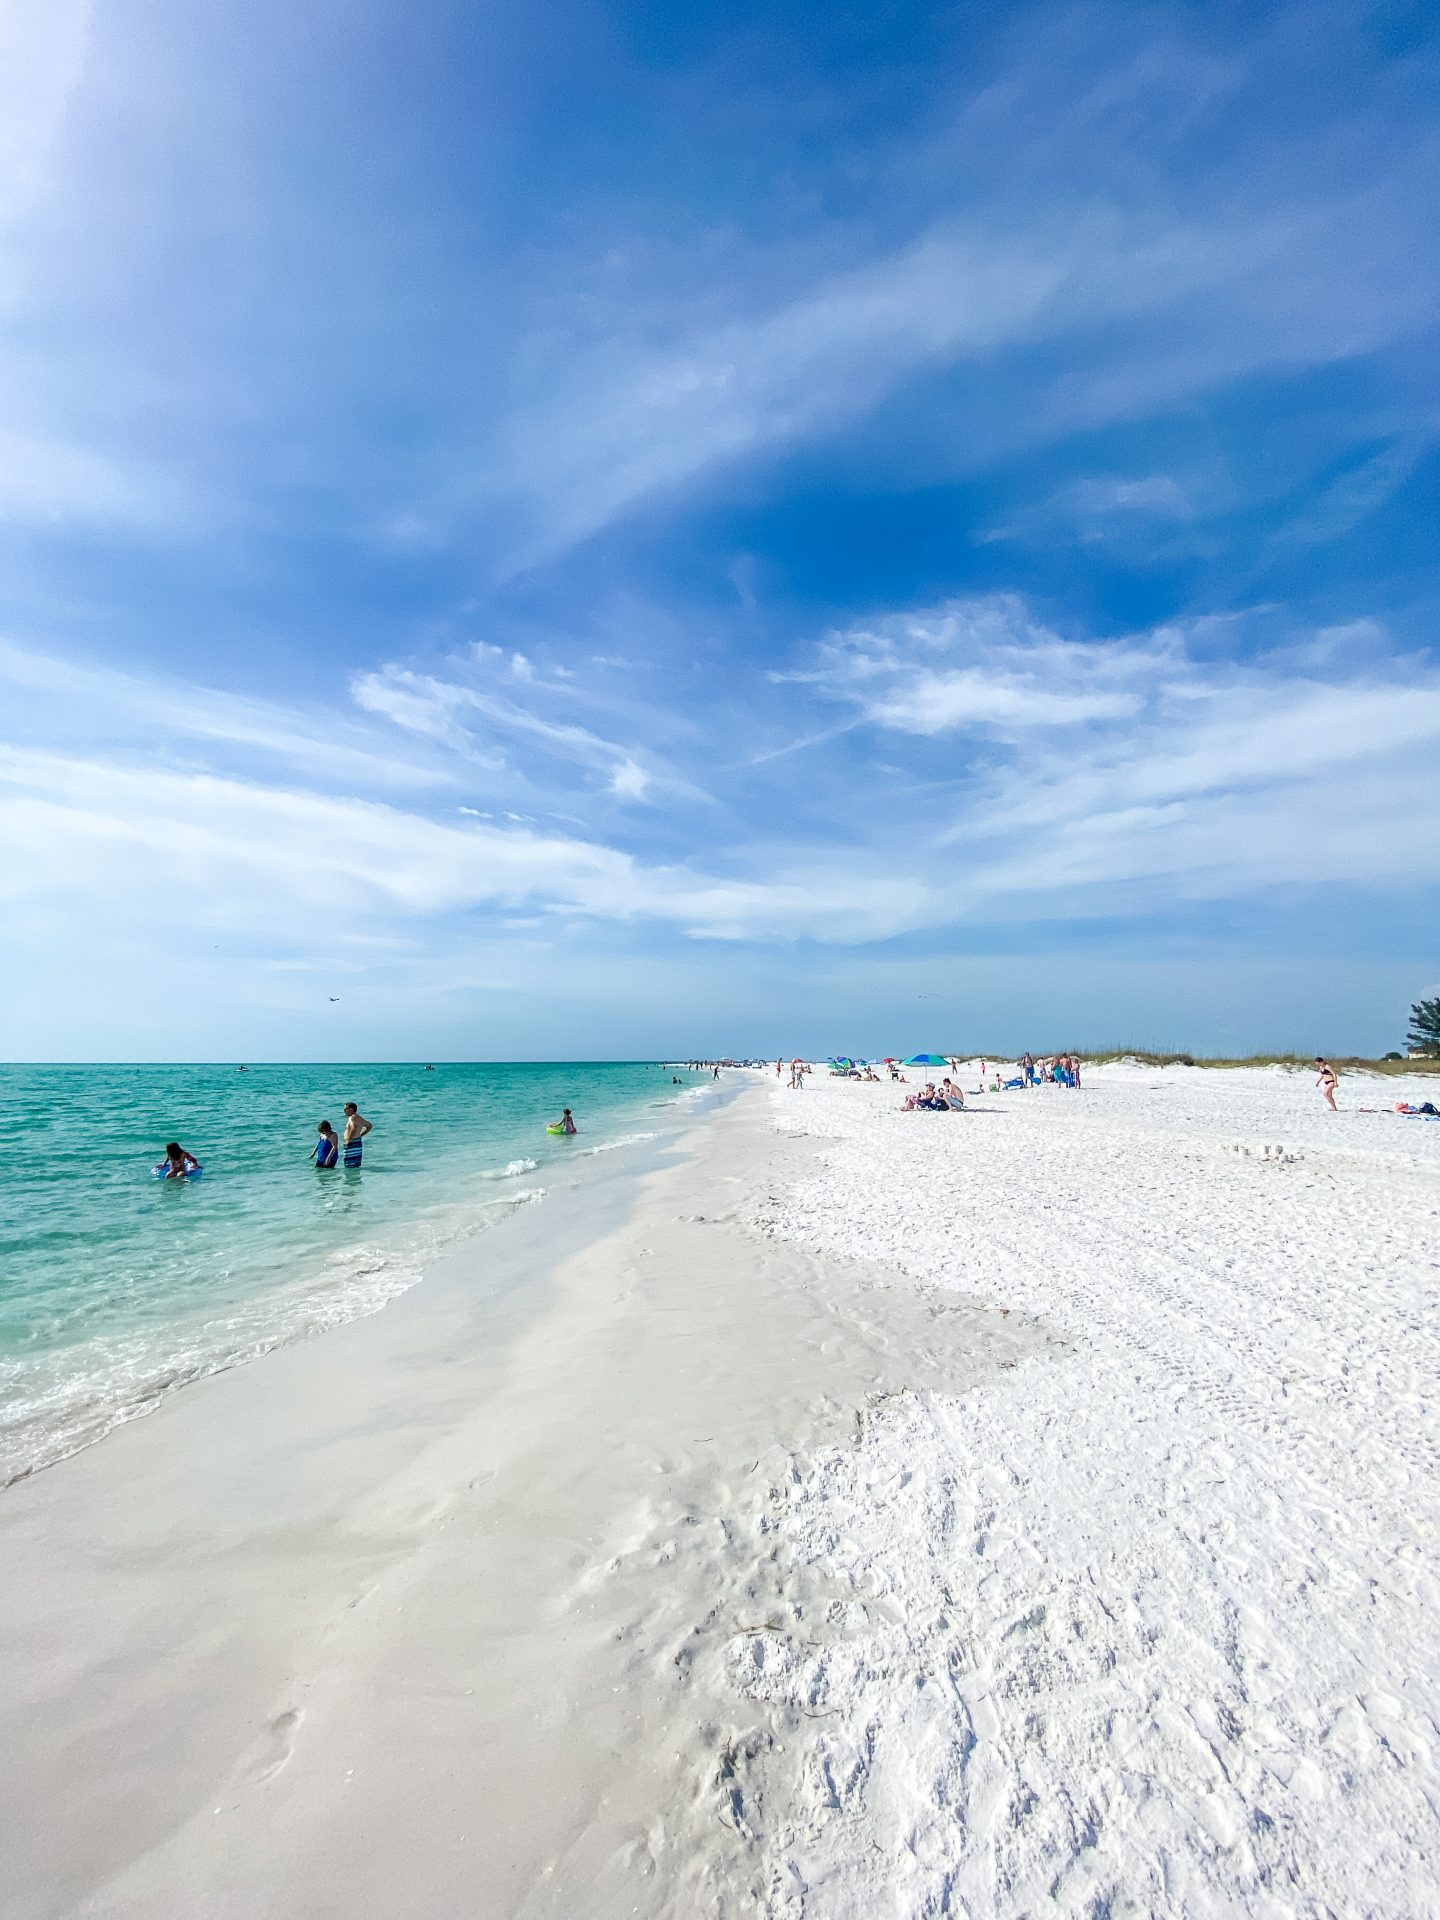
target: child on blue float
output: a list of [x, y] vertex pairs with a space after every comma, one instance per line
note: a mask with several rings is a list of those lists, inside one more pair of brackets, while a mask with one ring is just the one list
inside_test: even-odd
[[165, 1158], [152, 1169], [153, 1176], [161, 1179], [182, 1178], [201, 1173], [202, 1169], [197, 1159], [174, 1141], [165, 1147]]

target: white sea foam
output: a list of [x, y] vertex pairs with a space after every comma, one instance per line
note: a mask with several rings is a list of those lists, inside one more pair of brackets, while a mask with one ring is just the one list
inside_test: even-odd
[[543, 1187], [518, 1189], [485, 1203], [487, 1209], [513, 1209], [540, 1201], [545, 1197], [547, 1189]]
[[[321, 1273], [304, 1276], [280, 1291], [251, 1299], [224, 1313], [173, 1328], [167, 1353], [158, 1356], [152, 1329], [98, 1337], [63, 1354], [54, 1376], [33, 1378], [24, 1396], [0, 1392], [0, 1487], [77, 1452], [117, 1428], [156, 1410], [169, 1393], [194, 1381], [252, 1361], [284, 1345], [378, 1311], [421, 1279], [422, 1265], [415, 1257], [395, 1258], [364, 1248], [351, 1265], [344, 1254], [331, 1255]], [[0, 1389], [7, 1384], [0, 1368]]]
[[[57, 1353], [55, 1371], [48, 1375], [30, 1367], [21, 1391], [14, 1364], [0, 1361], [0, 1488], [79, 1451], [119, 1427], [156, 1410], [170, 1392], [205, 1377], [254, 1361], [278, 1348], [377, 1312], [421, 1281], [427, 1265], [449, 1244], [545, 1197], [544, 1187], [511, 1190], [484, 1204], [480, 1212], [461, 1204], [412, 1224], [407, 1245], [391, 1250], [364, 1243], [338, 1250], [282, 1287], [235, 1303], [228, 1310], [172, 1325], [164, 1351], [157, 1354], [153, 1327], [99, 1337]], [[514, 1177], [535, 1168], [532, 1160], [510, 1162]]]
[[498, 1169], [488, 1169], [482, 1173], [481, 1178], [488, 1180], [496, 1180], [516, 1178], [538, 1170], [538, 1162], [532, 1158], [515, 1158], [506, 1163], [505, 1167]]
[[624, 1136], [589, 1147], [577, 1149], [577, 1153], [586, 1156], [591, 1156], [615, 1150], [652, 1139], [656, 1137], [655, 1132], [638, 1132]]

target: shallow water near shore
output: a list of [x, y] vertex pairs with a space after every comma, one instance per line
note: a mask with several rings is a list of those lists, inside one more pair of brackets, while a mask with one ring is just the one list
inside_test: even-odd
[[[426, 1260], [455, 1237], [542, 1198], [548, 1182], [581, 1178], [607, 1150], [665, 1127], [709, 1088], [709, 1075], [672, 1074], [649, 1063], [414, 1065], [132, 1065], [0, 1066], [0, 1484], [85, 1445], [187, 1380], [254, 1356], [281, 1342], [374, 1310], [418, 1280]], [[361, 1169], [318, 1172], [308, 1161], [321, 1117], [341, 1127], [347, 1098], [374, 1124]], [[200, 1181], [153, 1181], [149, 1172], [168, 1139], [178, 1139], [205, 1167]], [[548, 1136], [544, 1128], [568, 1104], [582, 1129], [573, 1140]]]

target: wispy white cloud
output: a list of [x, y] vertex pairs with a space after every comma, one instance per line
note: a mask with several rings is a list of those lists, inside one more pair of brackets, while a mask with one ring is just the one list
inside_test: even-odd
[[303, 790], [50, 753], [0, 750], [3, 817], [13, 852], [2, 881], [10, 897], [59, 887], [97, 899], [150, 899], [157, 891], [185, 885], [184, 909], [292, 925], [297, 910], [311, 916], [347, 910], [364, 926], [368, 915], [429, 915], [543, 898], [572, 907], [624, 913], [633, 903], [632, 862], [610, 849], [522, 828], [446, 824], [410, 811], [352, 797], [320, 797]]
[[[1013, 595], [878, 618], [821, 642], [810, 662], [772, 689], [782, 706], [818, 698], [849, 708], [840, 763], [810, 760], [787, 791], [808, 800], [821, 780], [844, 794], [844, 824], [746, 793], [746, 780], [774, 780], [773, 754], [729, 761], [736, 836], [676, 859], [613, 835], [538, 825], [516, 807], [448, 807], [437, 815], [344, 790], [339, 776], [377, 773], [375, 760], [318, 755], [303, 787], [142, 759], [118, 736], [84, 754], [13, 745], [0, 752], [0, 883], [15, 925], [54, 902], [84, 900], [112, 923], [266, 929], [303, 960], [308, 940], [413, 938], [421, 928], [515, 914], [669, 928], [703, 939], [855, 945], [967, 922], [1146, 915], [1196, 899], [1252, 898], [1278, 886], [1404, 885], [1440, 843], [1440, 796], [1423, 774], [1440, 745], [1440, 676], [1423, 661], [1390, 652], [1373, 624], [1316, 642], [1330, 667], [1323, 680], [1305, 643], [1245, 656], [1215, 621], [1088, 643], [1059, 635]], [[644, 767], [564, 734], [558, 746], [610, 783], [642, 790]], [[195, 737], [249, 737], [259, 722], [194, 694]], [[865, 733], [903, 745], [902, 777], [857, 750]], [[149, 725], [147, 701], [127, 681], [124, 714], [136, 736]], [[283, 734], [277, 745], [298, 770], [310, 745]], [[176, 727], [174, 687], [155, 694]], [[378, 685], [404, 696], [410, 682], [381, 676]], [[456, 702], [420, 688], [444, 715]], [[434, 740], [427, 705], [415, 730]]]
[[1015, 595], [979, 598], [863, 623], [828, 637], [818, 648], [818, 665], [794, 675], [827, 696], [851, 702], [870, 724], [925, 736], [967, 730], [1008, 735], [1130, 716], [1142, 705], [1136, 682], [1163, 662], [1166, 651], [1124, 643], [1071, 643], [1038, 623]]
[[1286, 524], [1276, 537], [1278, 544], [1314, 545], [1343, 536], [1379, 510], [1411, 475], [1435, 441], [1432, 436], [1408, 435], [1387, 445], [1328, 482]]
[[399, 924], [520, 908], [609, 920], [661, 922], [709, 938], [785, 938], [809, 933], [839, 888], [849, 904], [833, 935], [843, 944], [882, 936], [932, 895], [924, 881], [806, 861], [765, 879], [721, 878], [687, 866], [648, 865], [611, 846], [519, 825], [450, 824], [399, 807], [242, 781], [13, 748], [0, 748], [0, 834], [11, 853], [0, 870], [0, 895], [12, 913], [46, 900], [84, 898], [90, 908], [144, 920], [153, 931], [181, 921], [284, 937], [290, 943], [334, 940], [338, 924], [350, 937]]
[[[1440, 747], [1440, 674], [1423, 660], [1392, 652], [1374, 621], [1248, 653], [1235, 646], [1247, 622], [1204, 620], [1104, 642], [1063, 640], [1011, 595], [872, 621], [822, 642], [815, 665], [798, 676], [825, 696], [852, 705], [865, 728], [927, 740], [929, 827], [912, 857], [915, 865], [954, 860], [950, 902], [958, 917], [986, 906], [1021, 920], [1035, 913], [1132, 914], [1195, 898], [1240, 898], [1283, 885], [1398, 885], [1426, 867], [1426, 846], [1440, 845], [1440, 798], [1417, 774]], [[966, 749], [975, 740], [987, 745], [978, 762]]]
[[26, 649], [0, 638], [0, 686], [9, 689], [6, 701], [11, 728], [24, 727], [27, 737], [69, 744], [75, 740], [120, 739], [143, 748], [149, 759], [162, 747], [242, 749], [247, 759], [273, 760], [315, 777], [384, 789], [443, 785], [454, 773], [438, 764], [395, 754], [392, 742], [326, 709], [303, 710], [242, 695], [225, 693], [161, 672], [147, 676]]
[[617, 370], [588, 367], [561, 383], [553, 408], [524, 417], [502, 467], [507, 485], [544, 504], [545, 526], [522, 555], [522, 565], [584, 537], [638, 499], [759, 447], [791, 441], [869, 410], [906, 372], [1155, 305], [1224, 274], [1233, 242], [1199, 230], [1153, 238], [1125, 233], [1108, 217], [1092, 217], [1060, 237], [1008, 238], [939, 228], [909, 245], [837, 276], [759, 321], [733, 324], [670, 352]]
[[1172, 474], [1154, 474], [1130, 478], [1110, 475], [1081, 478], [1063, 489], [1059, 499], [1073, 511], [1082, 515], [1143, 514], [1166, 518], [1185, 519], [1195, 511], [1190, 494]]
[[46, 431], [0, 421], [0, 520], [33, 525], [57, 524], [74, 521], [111, 526], [132, 533], [153, 533], [172, 529], [187, 516], [187, 497], [171, 475], [142, 461], [120, 459]]
[[42, 195], [57, 148], [70, 99], [84, 72], [92, 10], [89, 0], [48, 0], [44, 6], [26, 5], [23, 0], [12, 0], [0, 10], [0, 225], [21, 217]]
[[[441, 742], [464, 754], [475, 754], [491, 765], [504, 765], [506, 755], [524, 746], [571, 766], [579, 766], [599, 777], [606, 791], [618, 799], [641, 802], [662, 793], [704, 801], [704, 792], [637, 746], [617, 743], [573, 722], [553, 718], [538, 705], [546, 692], [529, 658], [483, 644], [471, 650], [478, 673], [470, 678], [442, 677], [395, 664], [353, 675], [350, 685], [352, 699], [366, 713], [382, 716], [404, 729]], [[571, 675], [554, 691], [569, 702], [578, 697]], [[494, 690], [495, 671], [516, 690], [508, 694]]]
[[[47, 406], [42, 395], [44, 364], [13, 349], [0, 360], [0, 521], [39, 525], [78, 522], [153, 534], [185, 518], [186, 494], [166, 470], [127, 449], [122, 457], [106, 447], [61, 404]], [[86, 76], [94, 11], [89, 0], [49, 0], [44, 6], [11, 0], [0, 6], [0, 314], [20, 310], [30, 290], [28, 229], [40, 219], [51, 195], [74, 99]]]
[[1194, 520], [1201, 511], [1203, 493], [1211, 495], [1203, 504], [1213, 507], [1214, 488], [1202, 489], [1192, 478], [1184, 481], [1171, 473], [1136, 475], [1096, 474], [1080, 476], [1009, 516], [1003, 524], [979, 530], [972, 537], [976, 545], [1020, 539], [1035, 542], [1083, 540], [1093, 542], [1132, 538], [1136, 529], [1158, 528], [1166, 531]]
[[[870, 411], [902, 381], [920, 373], [983, 363], [992, 382], [1001, 356], [1065, 342], [1064, 374], [1028, 376], [1004, 418], [991, 420], [977, 441], [976, 460], [1177, 404], [1247, 374], [1312, 366], [1367, 352], [1432, 323], [1440, 307], [1440, 273], [1420, 242], [1410, 181], [1434, 173], [1437, 153], [1424, 145], [1357, 186], [1338, 176], [1299, 193], [1283, 179], [1243, 200], [1218, 189], [1186, 216], [1160, 217], [1151, 202], [1109, 183], [1089, 193], [1076, 181], [1063, 219], [1047, 203], [946, 215], [900, 246], [864, 257], [773, 308], [661, 346], [628, 347], [620, 337], [557, 361], [547, 399], [525, 409], [491, 471], [503, 477], [491, 503], [520, 498], [538, 523], [515, 563], [525, 567], [589, 535], [648, 495], [678, 489], [725, 462], [824, 434]], [[1161, 477], [1140, 477], [1095, 510], [1184, 511]], [[1335, 284], [1334, 259], [1347, 259], [1343, 286]]]
[[611, 775], [610, 791], [621, 798], [644, 800], [651, 784], [650, 776], [633, 759], [625, 758], [617, 765]]
[[[1388, 684], [1365, 679], [1328, 683], [1296, 678], [1264, 662], [1207, 676], [1190, 667], [1149, 690], [1143, 722], [1107, 736], [1055, 769], [1031, 767], [995, 805], [981, 807], [950, 832], [951, 840], [969, 840], [978, 834], [1044, 831], [1063, 821], [1103, 821], [1213, 796], [1264, 795], [1272, 802], [1290, 786], [1319, 781], [1342, 794], [1359, 763], [1377, 762], [1378, 790], [1389, 789], [1397, 826], [1428, 811], [1405, 758], [1440, 743], [1440, 677], [1413, 670]], [[1297, 842], [1312, 841], [1323, 826], [1287, 814]], [[1393, 871], [1391, 846], [1370, 851], [1371, 869]], [[1302, 866], [1310, 855], [1300, 846], [1296, 856]]]

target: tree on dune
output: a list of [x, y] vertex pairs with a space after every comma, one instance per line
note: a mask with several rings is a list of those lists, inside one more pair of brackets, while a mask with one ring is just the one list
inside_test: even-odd
[[1410, 1030], [1407, 1035], [1407, 1044], [1411, 1050], [1430, 1055], [1440, 1055], [1440, 996], [1420, 1000], [1412, 1005]]

